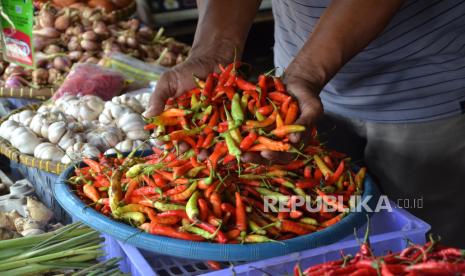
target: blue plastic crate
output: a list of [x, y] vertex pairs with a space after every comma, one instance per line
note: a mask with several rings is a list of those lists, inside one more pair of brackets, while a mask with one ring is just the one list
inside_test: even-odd
[[[340, 258], [341, 249], [347, 254], [354, 254], [358, 251], [359, 245], [352, 234], [338, 243], [318, 248], [260, 261], [245, 263], [232, 263], [230, 268], [212, 272], [204, 262], [196, 260], [189, 260], [155, 254], [150, 252], [138, 249], [130, 245], [118, 241], [122, 251], [131, 255], [129, 268], [133, 276], [144, 275], [176, 276], [181, 275], [200, 275], [205, 274], [210, 276], [219, 275], [267, 275], [281, 275], [292, 274], [294, 265], [298, 262], [305, 267]], [[395, 208], [393, 212], [384, 211], [373, 215], [370, 222], [370, 241], [375, 254], [384, 254], [387, 250], [399, 251], [405, 248], [408, 240], [417, 243], [425, 243], [426, 233], [431, 229], [428, 224], [402, 209]], [[363, 236], [366, 226], [358, 229], [357, 234], [359, 238]]]

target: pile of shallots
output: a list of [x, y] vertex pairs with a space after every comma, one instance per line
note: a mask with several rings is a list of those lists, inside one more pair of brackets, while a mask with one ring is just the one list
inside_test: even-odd
[[81, 8], [83, 9], [65, 8], [59, 10], [45, 3], [41, 8], [36, 16], [36, 20], [33, 33], [34, 37], [35, 58], [38, 65], [36, 69], [25, 69], [21, 67], [2, 63], [0, 67], [0, 74], [3, 73], [3, 82], [0, 86], [15, 88], [22, 87], [44, 87], [51, 86], [58, 87], [65, 77], [74, 63], [82, 62], [99, 63], [105, 54], [113, 52], [120, 52], [149, 63], [156, 64], [165, 67], [171, 67], [183, 61], [186, 57], [189, 50], [188, 46], [184, 44], [163, 36], [163, 28], [156, 32], [146, 26], [142, 26], [137, 19], [133, 19], [113, 23], [111, 18], [99, 9]]

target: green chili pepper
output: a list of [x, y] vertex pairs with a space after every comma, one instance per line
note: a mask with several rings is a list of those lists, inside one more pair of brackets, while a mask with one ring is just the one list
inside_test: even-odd
[[210, 169], [210, 173], [209, 177], [205, 178], [204, 179], [204, 183], [208, 185], [212, 184], [213, 182], [214, 176], [215, 178], [215, 173], [211, 167]]
[[186, 205], [186, 211], [187, 215], [190, 219], [194, 221], [197, 220], [199, 213], [198, 205], [197, 202], [200, 195], [201, 194], [197, 191], [193, 193], [189, 199]]
[[241, 151], [235, 142], [229, 131], [227, 131], [223, 133], [223, 135], [225, 139], [229, 154], [235, 156], [239, 163], [240, 161]]
[[208, 240], [213, 239], [214, 237], [214, 235], [205, 230], [198, 227], [196, 227], [190, 224], [187, 220], [183, 219], [182, 222], [183, 226], [181, 227], [186, 231], [196, 234]]
[[253, 233], [255, 233], [259, 235], [266, 235], [266, 231], [263, 229], [253, 221], [249, 219], [248, 224]]
[[241, 102], [240, 95], [237, 93], [235, 93], [232, 100], [231, 109], [232, 116], [236, 127], [241, 125], [244, 120], [244, 112], [241, 106]]
[[259, 243], [270, 242], [274, 241], [274, 240], [262, 235], [251, 234], [253, 235], [248, 235], [244, 238], [244, 242], [249, 243]]
[[257, 110], [255, 113], [255, 117], [256, 117], [258, 121], [262, 121], [266, 119], [266, 117], [259, 112]]
[[140, 225], [144, 223], [145, 221], [145, 216], [143, 213], [139, 212], [126, 212], [121, 214], [121, 218], [130, 222], [136, 225]]
[[198, 110], [201, 106], [201, 101], [200, 103], [195, 94], [192, 94], [191, 99], [191, 108], [194, 112], [198, 111]]
[[181, 205], [168, 203], [165, 203], [157, 201], [155, 202], [154, 203], [154, 207], [159, 210], [163, 212], [165, 211], [176, 210], [185, 210], [185, 206]]
[[110, 188], [108, 192], [109, 194], [109, 202], [110, 208], [115, 218], [118, 218], [118, 214], [117, 210], [119, 206], [119, 204], [122, 198], [122, 194], [121, 179], [123, 174], [123, 170], [120, 168], [114, 172], [110, 180]]
[[317, 226], [319, 225], [318, 221], [316, 219], [308, 217], [303, 217], [305, 218], [301, 218], [300, 221], [301, 222], [303, 223], [312, 225]]
[[250, 95], [248, 94], [243, 94], [241, 98], [241, 106], [242, 110], [246, 110], [248, 103], [248, 102]]
[[239, 129], [237, 127], [229, 112], [225, 106], [225, 112], [228, 124], [228, 129], [231, 136], [234, 140], [236, 143], [240, 144], [242, 140]]
[[278, 192], [275, 192], [265, 188], [259, 187], [255, 187], [255, 190], [260, 193], [260, 194], [269, 198], [273, 198], [278, 201], [281, 201], [286, 202], [289, 200], [289, 196], [287, 196]]
[[205, 166], [197, 166], [199, 167], [195, 167], [189, 170], [186, 175], [187, 175], [187, 177], [191, 178], [195, 178], [204, 168], [205, 170]]

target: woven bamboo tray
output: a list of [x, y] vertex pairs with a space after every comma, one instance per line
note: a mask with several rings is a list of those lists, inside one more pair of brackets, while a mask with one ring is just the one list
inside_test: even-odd
[[[29, 155], [21, 153], [19, 150], [12, 146], [10, 142], [0, 137], [0, 154], [4, 155], [9, 159], [14, 162], [22, 164], [26, 166], [35, 168], [51, 173], [55, 174], [59, 174], [64, 171], [67, 166], [63, 163], [47, 160], [39, 159]], [[15, 110], [5, 117], [0, 120], [0, 124], [6, 121], [12, 115], [28, 109], [31, 110], [37, 110], [40, 105], [38, 104], [31, 104]]]
[[28, 87], [14, 88], [12, 88], [0, 87], [0, 97], [3, 98], [15, 98], [32, 99], [45, 100], [49, 98], [54, 94], [55, 90], [55, 88], [41, 88], [37, 89]]

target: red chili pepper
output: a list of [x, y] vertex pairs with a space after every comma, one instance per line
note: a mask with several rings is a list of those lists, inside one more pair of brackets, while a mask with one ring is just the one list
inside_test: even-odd
[[214, 133], [212, 132], [210, 132], [206, 137], [201, 147], [203, 148], [207, 148], [210, 147], [213, 141], [214, 137]]
[[258, 137], [258, 136], [254, 130], [250, 131], [248, 135], [241, 141], [240, 146], [239, 146], [241, 150], [246, 151], [254, 144]]
[[253, 128], [264, 128], [269, 126], [276, 122], [277, 113], [276, 109], [271, 115], [264, 120], [260, 121], [252, 121], [250, 120], [246, 121], [246, 127], [250, 129]]
[[86, 165], [90, 167], [93, 171], [99, 174], [102, 173], [103, 168], [102, 167], [97, 161], [87, 158], [84, 158], [83, 161]]
[[174, 227], [166, 226], [159, 225], [154, 223], [150, 223], [148, 229], [149, 233], [157, 235], [160, 235], [175, 238], [184, 240], [197, 241], [201, 241], [205, 240], [201, 237], [197, 235], [192, 234], [185, 232], [180, 232], [176, 229]]
[[275, 85], [275, 90], [281, 92], [286, 92], [285, 87], [280, 78], [276, 77], [273, 77], [274, 87]]
[[124, 200], [126, 203], [130, 202], [130, 198], [133, 192], [137, 187], [139, 185], [139, 181], [136, 179], [131, 179], [128, 184], [126, 192], [124, 196]]
[[198, 199], [199, 213], [200, 211], [199, 218], [202, 221], [206, 221], [208, 217], [209, 213], [209, 208], [208, 203], [205, 199], [202, 198]]
[[258, 84], [257, 84], [260, 90], [260, 104], [261, 106], [266, 104], [267, 94], [267, 77], [264, 75], [260, 75], [258, 78]]
[[289, 125], [293, 124], [296, 120], [298, 115], [299, 110], [298, 105], [296, 102], [292, 102], [291, 104], [290, 102], [289, 108], [287, 112], [285, 117], [284, 122], [285, 125]]
[[170, 210], [158, 214], [157, 216], [159, 217], [170, 216], [177, 216], [184, 219], [188, 219], [187, 212], [186, 214], [185, 210]]
[[265, 150], [276, 151], [289, 151], [290, 149], [290, 144], [272, 140], [263, 136], [258, 136], [257, 140], [259, 144], [253, 146], [248, 150], [251, 151], [261, 151]]
[[270, 133], [280, 138], [282, 138], [291, 133], [294, 133], [301, 132], [305, 131], [305, 126], [301, 125], [285, 125], [278, 127]]
[[159, 116], [162, 117], [182, 117], [188, 115], [192, 113], [192, 111], [185, 109], [171, 108], [162, 112]]
[[217, 143], [212, 154], [208, 157], [207, 167], [208, 167], [214, 170], [216, 169], [219, 159], [225, 155], [228, 151], [228, 150], [224, 142], [220, 142], [218, 143]]
[[328, 227], [340, 221], [345, 215], [345, 213], [340, 213], [342, 214], [337, 215], [330, 219], [321, 223], [320, 225], [324, 227]]
[[336, 182], [340, 177], [344, 171], [345, 167], [344, 160], [341, 160], [341, 161], [338, 166], [335, 172], [334, 173], [326, 183], [329, 185]]
[[180, 193], [186, 190], [189, 186], [187, 185], [178, 185], [171, 189], [164, 192], [164, 195], [169, 196]]
[[100, 198], [100, 195], [97, 190], [93, 185], [89, 184], [84, 184], [82, 188], [83, 188], [83, 193], [84, 191], [85, 196], [94, 202], [98, 202]]
[[215, 109], [213, 112], [212, 116], [211, 116], [209, 121], [207, 125], [208, 126], [204, 128], [203, 132], [206, 134], [212, 133], [213, 132], [213, 128], [217, 125], [218, 120], [220, 116], [218, 109]]
[[194, 167], [191, 162], [188, 162], [183, 165], [178, 167], [174, 167], [173, 170], [173, 175], [174, 179], [176, 179], [182, 176], [186, 173], [191, 169]]
[[202, 91], [202, 95], [204, 96], [206, 100], [209, 100], [211, 97], [213, 91], [214, 79], [214, 78], [212, 74], [209, 74], [206, 80], [205, 85], [205, 86]]
[[169, 216], [166, 215], [162, 216], [157, 215], [150, 221], [153, 223], [167, 225], [174, 225], [181, 221], [181, 217], [175, 215]]
[[236, 157], [230, 154], [227, 154], [224, 159], [223, 158], [222, 164], [225, 165], [231, 162], [236, 161]]
[[247, 231], [247, 216], [245, 208], [245, 206], [243, 203], [241, 196], [238, 191], [235, 194], [235, 200], [236, 208], [235, 212], [236, 216], [236, 225], [239, 230], [243, 231]]
[[273, 112], [274, 108], [271, 104], [269, 105], [262, 106], [256, 110], [258, 111], [258, 112], [265, 116], [267, 116], [271, 114]]
[[156, 190], [157, 189], [152, 186], [146, 186], [135, 189], [132, 193], [132, 196], [137, 196], [150, 195], [154, 195], [158, 194]]
[[283, 103], [287, 100], [290, 96], [283, 93], [282, 92], [274, 91], [275, 92], [270, 92], [268, 95], [268, 97], [272, 100], [276, 102]]
[[208, 266], [213, 270], [218, 270], [222, 269], [221, 264], [219, 262], [213, 261], [207, 261]]
[[197, 222], [196, 225], [201, 228], [207, 231], [211, 234], [216, 233], [216, 239], [217, 239], [219, 243], [226, 243], [228, 240], [226, 236], [222, 231], [217, 229], [215, 226], [208, 223], [202, 222]]
[[221, 207], [221, 203], [222, 203], [220, 195], [216, 192], [213, 192], [209, 198], [213, 208], [213, 213], [216, 217], [220, 218], [222, 213]]
[[165, 179], [159, 174], [156, 174], [156, 173], [152, 175], [153, 180], [154, 178], [155, 186], [162, 188], [165, 187], [166, 183]]
[[244, 91], [248, 90], [252, 90], [252, 91], [256, 90], [256, 86], [253, 84], [247, 81], [240, 77], [237, 77], [236, 80], [236, 84], [238, 88]]
[[240, 235], [241, 231], [237, 229], [233, 229], [225, 233], [227, 238], [230, 240], [234, 240], [238, 238]]

